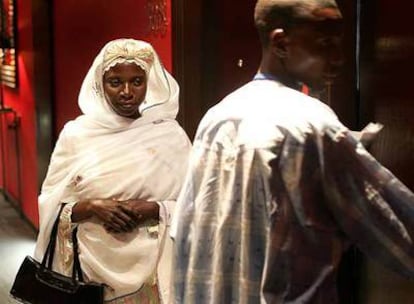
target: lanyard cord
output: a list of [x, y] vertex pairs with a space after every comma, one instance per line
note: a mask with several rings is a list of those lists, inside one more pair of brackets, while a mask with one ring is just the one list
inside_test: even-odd
[[[263, 73], [259, 72], [254, 76], [253, 80], [268, 80], [277, 81], [279, 82], [277, 77], [271, 74], [267, 73]], [[309, 87], [304, 84], [301, 83], [299, 86], [301, 92], [307, 95], [309, 95]]]
[[269, 80], [278, 81], [278, 79], [274, 76], [272, 74], [266, 73], [262, 73], [260, 72], [258, 73], [254, 76], [253, 80]]

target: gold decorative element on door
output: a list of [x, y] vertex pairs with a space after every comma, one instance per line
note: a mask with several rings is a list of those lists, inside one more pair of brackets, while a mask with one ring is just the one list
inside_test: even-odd
[[166, 33], [168, 24], [167, 15], [167, 4], [166, 0], [147, 0], [148, 27], [148, 30], [151, 35], [163, 37]]

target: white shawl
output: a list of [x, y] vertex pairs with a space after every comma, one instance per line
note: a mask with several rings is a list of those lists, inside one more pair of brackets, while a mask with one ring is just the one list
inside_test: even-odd
[[[175, 120], [178, 109], [178, 85], [171, 75], [163, 68], [153, 48], [147, 43], [131, 39], [120, 39], [108, 43], [96, 57], [82, 85], [79, 96], [79, 105], [84, 115], [66, 124], [57, 141], [39, 199], [40, 229], [34, 256], [41, 261], [48, 242], [52, 224], [57, 214], [60, 203], [96, 198], [113, 198], [124, 200], [137, 198], [160, 202], [160, 221], [158, 235], [148, 227], [140, 227], [130, 233], [116, 234], [109, 234], [98, 221], [93, 219], [80, 223], [78, 234], [81, 265], [86, 277], [93, 281], [104, 283], [109, 286], [106, 300], [126, 295], [137, 291], [154, 273], [160, 257], [161, 248], [172, 211], [186, 171], [190, 143], [185, 133]], [[102, 82], [104, 68], [103, 61], [113, 47], [134, 52], [137, 57], [141, 50], [151, 50], [155, 56], [151, 69], [146, 69], [148, 77], [147, 95], [140, 107], [141, 117], [135, 120], [119, 116], [113, 111], [104, 98]], [[158, 279], [169, 279], [169, 275], [164, 273]], [[166, 293], [166, 286], [160, 282], [162, 290]]]

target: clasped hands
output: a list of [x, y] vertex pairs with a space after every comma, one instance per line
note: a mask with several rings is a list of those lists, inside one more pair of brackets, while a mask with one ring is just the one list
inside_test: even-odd
[[136, 227], [149, 220], [159, 220], [159, 205], [155, 202], [138, 199], [133, 199], [124, 201], [112, 199], [95, 199], [90, 201], [90, 209], [92, 214], [102, 222], [105, 229], [109, 232], [114, 233], [129, 232], [136, 228]]

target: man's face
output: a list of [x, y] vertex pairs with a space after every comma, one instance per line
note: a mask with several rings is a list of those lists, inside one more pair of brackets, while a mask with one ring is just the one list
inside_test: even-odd
[[331, 16], [329, 9], [326, 17], [322, 11], [322, 20], [309, 21], [291, 28], [288, 33], [289, 39], [289, 43], [287, 46], [287, 57], [283, 59], [286, 70], [292, 78], [304, 83], [316, 90], [324, 88], [328, 84], [332, 83], [334, 79], [338, 74], [343, 62], [343, 56], [341, 47], [342, 37], [342, 19], [335, 15]]

